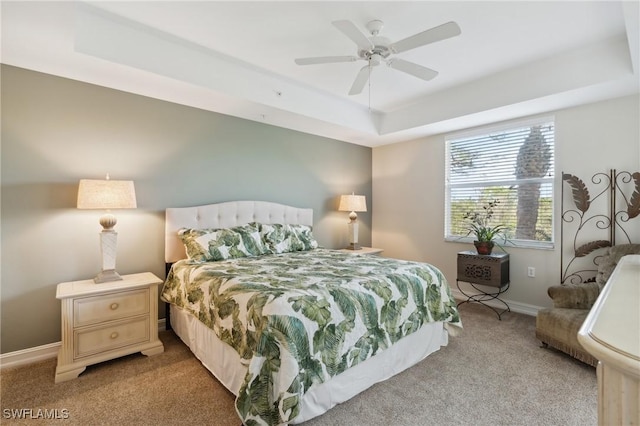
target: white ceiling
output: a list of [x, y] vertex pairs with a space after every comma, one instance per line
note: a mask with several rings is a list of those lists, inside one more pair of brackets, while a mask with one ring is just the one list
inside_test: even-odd
[[[2, 63], [21, 67], [363, 145], [376, 146], [625, 95], [639, 92], [640, 9], [638, 2], [514, 1], [313, 2], [263, 1], [216, 1], [2, 2]], [[427, 82], [382, 65], [373, 69], [370, 83], [359, 96], [346, 95], [364, 61], [298, 67], [293, 60], [299, 57], [356, 55], [356, 45], [332, 25], [332, 21], [349, 19], [366, 34], [365, 23], [378, 18], [386, 23], [381, 33], [393, 42], [449, 21], [458, 22], [462, 35], [396, 55], [440, 72], [438, 76]]]

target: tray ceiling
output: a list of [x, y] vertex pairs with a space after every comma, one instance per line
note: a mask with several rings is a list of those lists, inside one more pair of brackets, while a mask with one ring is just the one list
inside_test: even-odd
[[[639, 92], [639, 2], [594, 1], [522, 2], [445, 1], [393, 2], [313, 2], [121, 1], [117, 2], [2, 2], [2, 63], [17, 66], [362, 145], [376, 146], [631, 94]], [[366, 23], [377, 18], [385, 23], [381, 34], [394, 41], [453, 20], [462, 28], [459, 36], [401, 53], [396, 56], [439, 71], [438, 77], [426, 82], [382, 65], [373, 69], [370, 81], [360, 95], [347, 95], [363, 61], [299, 67], [293, 60], [300, 57], [356, 55], [356, 45], [332, 25], [332, 21], [348, 19], [366, 33]]]

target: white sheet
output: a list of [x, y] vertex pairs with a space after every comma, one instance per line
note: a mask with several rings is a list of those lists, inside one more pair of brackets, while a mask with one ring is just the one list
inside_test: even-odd
[[[311, 388], [305, 394], [302, 400], [300, 414], [292, 424], [301, 423], [322, 414], [336, 405], [349, 399], [378, 382], [383, 381], [414, 365], [442, 347], [448, 345], [448, 334], [442, 322], [427, 323], [418, 331], [404, 338], [391, 347], [322, 384]], [[218, 339], [214, 332], [195, 318], [176, 306], [171, 306], [171, 326], [176, 333], [202, 363], [228, 390], [237, 395], [245, 376], [247, 369], [246, 365], [242, 365], [240, 357], [235, 350]]]

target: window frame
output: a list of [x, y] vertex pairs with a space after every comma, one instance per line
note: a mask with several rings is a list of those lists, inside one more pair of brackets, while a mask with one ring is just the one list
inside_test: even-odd
[[555, 249], [556, 239], [556, 203], [558, 202], [555, 185], [557, 163], [556, 158], [556, 121], [554, 115], [545, 115], [540, 117], [518, 120], [478, 127], [473, 129], [450, 133], [445, 135], [445, 205], [444, 238], [445, 242], [472, 243], [475, 239], [471, 236], [450, 235], [451, 225], [451, 188], [458, 188], [466, 186], [474, 188], [495, 186], [513, 185], [524, 181], [515, 179], [488, 181], [480, 183], [470, 183], [454, 185], [450, 184], [451, 164], [451, 141], [460, 139], [487, 136], [489, 134], [512, 131], [518, 128], [535, 126], [549, 123], [553, 123], [553, 143], [551, 148], [553, 155], [553, 164], [550, 170], [553, 173], [551, 177], [527, 179], [528, 182], [550, 183], [551, 193], [551, 241], [526, 240], [511, 238], [506, 248], [511, 247], [550, 250]]

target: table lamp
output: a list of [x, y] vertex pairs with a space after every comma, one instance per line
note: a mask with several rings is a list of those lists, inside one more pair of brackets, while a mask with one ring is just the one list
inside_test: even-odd
[[111, 209], [137, 208], [133, 181], [110, 180], [108, 173], [106, 179], [102, 180], [81, 179], [79, 183], [77, 203], [77, 209], [102, 209], [107, 211], [99, 220], [103, 228], [100, 234], [102, 259], [102, 270], [94, 279], [94, 283], [101, 283], [122, 280], [121, 276], [115, 271], [116, 257], [117, 233], [114, 228], [117, 222], [116, 217], [110, 213]]
[[366, 199], [364, 195], [354, 195], [353, 193], [350, 195], [341, 195], [338, 211], [349, 211], [350, 222], [348, 223], [349, 237], [350, 244], [348, 248], [354, 250], [362, 249], [358, 242], [358, 231], [357, 212], [367, 212], [366, 203]]

